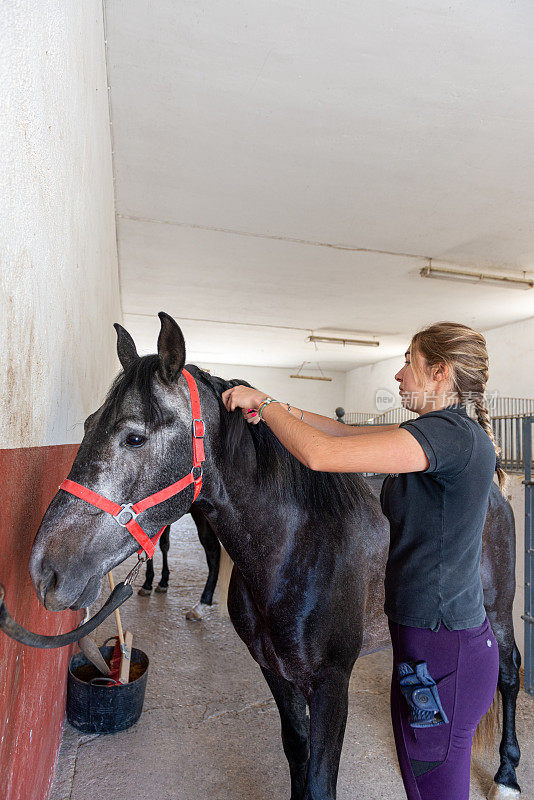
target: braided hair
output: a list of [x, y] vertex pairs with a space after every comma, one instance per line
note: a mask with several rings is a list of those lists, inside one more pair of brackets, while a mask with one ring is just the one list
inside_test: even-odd
[[478, 422], [494, 444], [496, 455], [495, 469], [500, 490], [504, 495], [507, 475], [501, 465], [501, 449], [495, 441], [485, 397], [485, 390], [488, 379], [489, 361], [485, 337], [480, 332], [460, 323], [441, 321], [430, 325], [415, 333], [410, 344], [410, 358], [413, 370], [420, 384], [424, 385], [426, 375], [421, 373], [420, 366], [413, 357], [415, 351], [424, 357], [427, 369], [444, 363], [449, 369], [449, 390], [458, 396], [461, 404], [472, 404]]

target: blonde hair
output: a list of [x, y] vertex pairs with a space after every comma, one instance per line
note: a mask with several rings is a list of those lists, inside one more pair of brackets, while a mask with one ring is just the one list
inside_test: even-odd
[[[415, 377], [420, 386], [424, 386], [432, 368], [442, 363], [449, 368], [449, 387], [451, 392], [457, 394], [461, 403], [473, 402], [477, 420], [494, 444], [496, 456], [500, 456], [501, 450], [495, 442], [488, 409], [485, 400], [485, 389], [488, 378], [489, 361], [485, 338], [480, 332], [460, 323], [442, 321], [430, 325], [415, 333], [410, 343], [410, 359]], [[504, 495], [507, 473], [499, 466], [496, 471], [500, 490]], [[420, 354], [426, 360], [426, 365], [418, 364], [415, 354]]]

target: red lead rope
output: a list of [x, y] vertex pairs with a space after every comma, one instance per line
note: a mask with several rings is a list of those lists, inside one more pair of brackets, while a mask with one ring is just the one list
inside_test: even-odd
[[[174, 496], [193, 483], [194, 487], [193, 503], [197, 498], [202, 486], [202, 463], [205, 459], [205, 455], [203, 439], [205, 431], [197, 385], [192, 375], [183, 368], [182, 373], [187, 382], [190, 395], [192, 413], [193, 465], [191, 472], [175, 483], [153, 494], [134, 504], [118, 504], [84, 486], [69, 479], [63, 481], [59, 488], [76, 496], [88, 503], [108, 513], [122, 526], [126, 528], [142, 547], [137, 551], [139, 555], [144, 550], [151, 559], [156, 545], [166, 526], [162, 527], [158, 533], [151, 540], [137, 522], [136, 517], [144, 511]], [[195, 477], [193, 473], [196, 468], [200, 473]]]

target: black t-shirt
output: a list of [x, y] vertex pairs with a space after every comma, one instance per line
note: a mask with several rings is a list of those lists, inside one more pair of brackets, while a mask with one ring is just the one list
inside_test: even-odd
[[454, 404], [401, 423], [400, 427], [409, 431], [421, 445], [429, 460], [428, 470], [408, 473], [392, 474], [385, 478], [380, 495], [381, 509], [390, 522], [390, 545], [385, 574], [385, 613], [390, 619], [404, 625], [438, 630], [442, 619], [448, 629], [455, 630], [478, 626], [486, 619], [480, 570], [482, 535], [496, 460], [494, 444], [479, 423], [468, 415], [465, 405]]

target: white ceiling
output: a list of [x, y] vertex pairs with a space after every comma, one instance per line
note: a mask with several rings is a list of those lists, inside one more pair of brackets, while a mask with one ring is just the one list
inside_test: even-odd
[[[429, 259], [502, 274], [534, 275], [534, 49], [532, 45], [534, 7], [530, 1], [373, 0], [284, 2], [185, 2], [181, 0], [105, 0], [111, 98], [121, 287], [125, 323], [144, 352], [154, 351], [159, 322], [155, 316], [162, 308], [180, 320], [186, 337], [189, 361], [297, 367], [303, 360], [343, 371], [403, 353], [412, 332], [438, 319], [454, 319], [484, 330], [534, 316], [534, 291], [421, 279], [418, 271]], [[306, 336], [321, 329], [350, 331], [380, 342], [380, 348], [307, 344]]]

